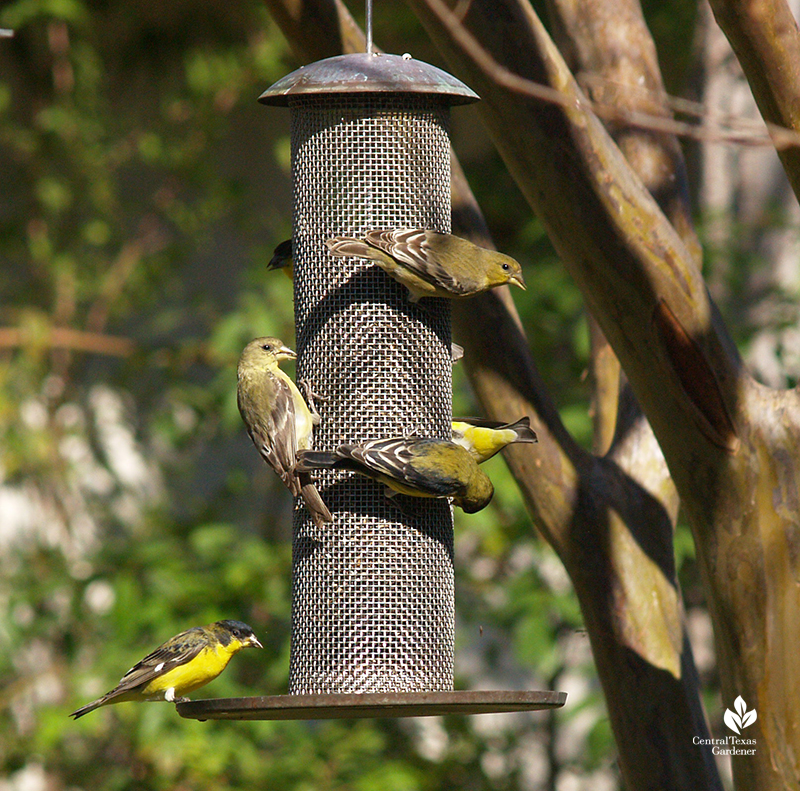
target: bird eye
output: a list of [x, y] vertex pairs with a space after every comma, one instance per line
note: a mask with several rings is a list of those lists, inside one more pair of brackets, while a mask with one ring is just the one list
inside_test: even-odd
[[503, 263], [502, 265], [502, 269], [505, 271], [509, 271], [510, 269], [510, 265], [507, 263]]
[[269, 344], [264, 344], [262, 347], [262, 349], [266, 351], [270, 351], [272, 350], [272, 346]]

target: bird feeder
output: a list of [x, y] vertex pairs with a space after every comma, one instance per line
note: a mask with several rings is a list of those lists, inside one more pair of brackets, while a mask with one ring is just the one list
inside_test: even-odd
[[[477, 100], [476, 93], [444, 71], [406, 56], [364, 53], [330, 58], [299, 69], [273, 85], [259, 98], [262, 103], [290, 108], [293, 194], [294, 293], [297, 346], [297, 380], [306, 379], [325, 400], [318, 404], [322, 419], [314, 434], [314, 448], [331, 451], [341, 444], [409, 434], [450, 439], [452, 380], [450, 306], [446, 299], [427, 299], [412, 305], [405, 289], [368, 260], [332, 257], [324, 242], [335, 236], [358, 236], [371, 229], [406, 227], [451, 232], [449, 107]], [[563, 705], [563, 692], [454, 692], [454, 591], [452, 510], [446, 500], [399, 497], [387, 500], [380, 484], [349, 472], [319, 472], [316, 484], [335, 521], [317, 529], [301, 504], [295, 508], [293, 530], [292, 620], [289, 695], [183, 703], [178, 706], [180, 715], [201, 718], [260, 719], [385, 716], [525, 710]]]

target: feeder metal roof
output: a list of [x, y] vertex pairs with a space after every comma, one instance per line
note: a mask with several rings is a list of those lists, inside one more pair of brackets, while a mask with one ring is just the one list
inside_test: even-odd
[[458, 79], [443, 70], [424, 62], [398, 55], [358, 53], [332, 57], [301, 67], [278, 81], [264, 92], [259, 98], [259, 102], [267, 105], [288, 106], [290, 97], [332, 94], [385, 93], [411, 93], [442, 96], [451, 105], [470, 103], [479, 99], [478, 95]]

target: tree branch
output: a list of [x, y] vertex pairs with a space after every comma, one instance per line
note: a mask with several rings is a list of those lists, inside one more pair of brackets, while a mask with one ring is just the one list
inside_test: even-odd
[[702, 253], [693, 227], [685, 162], [677, 138], [672, 134], [650, 130], [625, 122], [630, 115], [643, 115], [671, 120], [672, 115], [669, 109], [654, 43], [645, 22], [638, 0], [584, 0], [579, 4], [565, 0], [549, 0], [548, 6], [554, 27], [554, 38], [582, 89], [595, 105], [617, 108], [621, 117], [607, 121], [607, 128], [630, 165], [678, 232], [695, 261], [700, 262]]
[[6, 328], [0, 328], [0, 348], [16, 348], [33, 345], [51, 349], [57, 349], [121, 357], [127, 357], [135, 351], [135, 343], [127, 338], [77, 330], [65, 327], [48, 327], [44, 335], [30, 332], [23, 328]]
[[342, 54], [365, 51], [365, 37], [341, 0], [265, 0], [265, 4], [286, 38], [295, 55], [300, 62], [306, 63]]
[[[728, 39], [743, 69], [763, 118], [766, 122], [800, 133], [800, 32], [791, 10], [785, 0], [710, 0], [711, 8], [718, 23]], [[800, 147], [777, 147], [778, 153], [796, 198], [800, 199]]]
[[[716, 389], [729, 414], [734, 414], [740, 365], [710, 303], [698, 269], [679, 237], [620, 155], [597, 119], [586, 110], [583, 96], [531, 8], [508, 0], [499, 6], [480, 1], [471, 3], [462, 26], [438, 0], [412, 2], [427, 20], [435, 38], [474, 88], [484, 95], [482, 106], [488, 125], [514, 177], [542, 221], [624, 366], [666, 452], [683, 458], [688, 448], [698, 445], [696, 423], [716, 425], [718, 416], [702, 414], [708, 403], [674, 367], [683, 363], [678, 355], [669, 353], [680, 344], [670, 343], [672, 330], [687, 334], [697, 342], [699, 356], [712, 373], [709, 386]], [[500, 85], [493, 65], [498, 57], [509, 61], [499, 67], [519, 71], [514, 81], [549, 82], [563, 94], [561, 104], [543, 104], [517, 92], [504, 75]], [[663, 299], [678, 320], [674, 327], [658, 321], [655, 311]], [[735, 436], [721, 438], [735, 450]], [[481, 31], [481, 46], [470, 31]]]

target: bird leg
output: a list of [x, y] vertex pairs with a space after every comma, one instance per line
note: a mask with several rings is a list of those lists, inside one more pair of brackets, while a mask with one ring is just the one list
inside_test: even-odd
[[187, 697], [175, 697], [175, 687], [170, 687], [165, 691], [164, 698], [167, 702], [171, 702], [177, 704], [190, 702], [190, 699]]
[[318, 425], [321, 420], [321, 417], [316, 407], [315, 399], [325, 403], [331, 399], [313, 391], [310, 381], [304, 378], [298, 381], [308, 404], [313, 419], [314, 425]]
[[[409, 294], [408, 303], [415, 306], [429, 315], [432, 312], [426, 300], [425, 302], [421, 301], [423, 299], [422, 295], [413, 296], [410, 292]], [[451, 358], [452, 356], [452, 349], [451, 351]]]
[[399, 493], [387, 486], [384, 489], [384, 495], [389, 502], [397, 508], [400, 512], [406, 516], [416, 519], [420, 517], [421, 513], [409, 505], [402, 502], [397, 496]]

